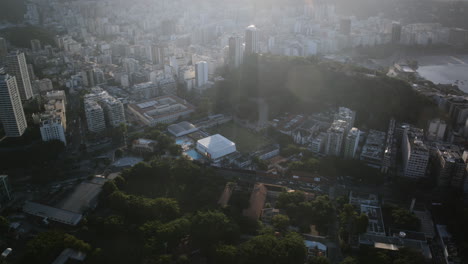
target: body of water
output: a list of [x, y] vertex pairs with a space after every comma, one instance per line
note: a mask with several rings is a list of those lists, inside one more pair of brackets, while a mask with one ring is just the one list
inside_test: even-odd
[[446, 56], [426, 56], [418, 58], [414, 58], [419, 62], [418, 74], [419, 72], [420, 76], [437, 84], [450, 84], [457, 85], [462, 92], [468, 93], [468, 55], [463, 55], [455, 56], [448, 55]]

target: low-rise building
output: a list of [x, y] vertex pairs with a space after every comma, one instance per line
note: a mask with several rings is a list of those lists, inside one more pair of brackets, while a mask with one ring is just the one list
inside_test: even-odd
[[197, 151], [212, 160], [218, 160], [223, 157], [232, 153], [236, 152], [236, 147], [235, 143], [231, 141], [219, 134], [215, 134], [206, 138], [201, 139], [197, 141]]
[[176, 137], [179, 137], [198, 131], [198, 130], [199, 129], [192, 124], [186, 121], [182, 121], [182, 122], [168, 126], [168, 131], [173, 135]]
[[135, 115], [142, 123], [149, 126], [153, 126], [159, 123], [171, 123], [181, 118], [187, 117], [190, 114], [194, 112], [194, 107], [181, 98], [171, 95], [163, 96], [151, 99], [135, 104], [130, 104], [128, 107], [129, 111]]
[[138, 139], [132, 142], [132, 150], [137, 152], [144, 153], [150, 153], [154, 152], [157, 142], [158, 141], [147, 139]]

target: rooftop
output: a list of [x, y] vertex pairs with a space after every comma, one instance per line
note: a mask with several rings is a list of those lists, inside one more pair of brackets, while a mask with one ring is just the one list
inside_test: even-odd
[[228, 147], [235, 146], [235, 143], [231, 141], [219, 134], [217, 134], [198, 140], [197, 143], [201, 145], [207, 149], [209, 149], [213, 151], [216, 151], [224, 149]]

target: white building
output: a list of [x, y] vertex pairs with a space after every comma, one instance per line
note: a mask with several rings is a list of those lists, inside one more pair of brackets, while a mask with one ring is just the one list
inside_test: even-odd
[[126, 122], [124, 110], [122, 102], [110, 95], [105, 91], [99, 88], [93, 88], [93, 92], [89, 94], [85, 95], [85, 110], [88, 126], [89, 131], [94, 132], [102, 132], [106, 127], [106, 125], [110, 127], [117, 127], [121, 124]]
[[242, 63], [243, 59], [242, 48], [242, 42], [241, 37], [237, 36], [234, 36], [229, 38], [229, 39], [228, 62], [230, 67], [234, 68], [238, 68]]
[[360, 136], [360, 130], [356, 128], [352, 128], [348, 133], [345, 140], [344, 151], [344, 158], [347, 159], [353, 159], [355, 158]]
[[104, 131], [106, 127], [105, 121], [104, 112], [102, 108], [96, 101], [92, 100], [86, 100], [84, 104], [85, 108], [85, 113], [88, 129], [88, 130], [92, 132], [97, 133]]
[[23, 108], [22, 106], [20, 94], [18, 90], [16, 79], [15, 77], [4, 73], [2, 69], [0, 69], [0, 120], [2, 123], [7, 137], [21, 137], [27, 128], [27, 124]]
[[195, 71], [196, 83], [197, 87], [201, 87], [207, 84], [208, 80], [208, 63], [205, 61], [201, 61], [195, 64]]
[[197, 141], [197, 145], [196, 147], [198, 151], [210, 159], [214, 160], [218, 160], [223, 157], [232, 153], [236, 152], [236, 147], [235, 143], [218, 134], [216, 134], [209, 137], [201, 139]]
[[313, 139], [310, 146], [310, 150], [314, 153], [318, 154], [319, 153], [323, 153], [326, 141], [327, 141], [327, 134], [325, 133], [320, 133], [317, 137]]
[[33, 97], [33, 93], [27, 65], [26, 60], [24, 53], [17, 51], [9, 53], [6, 57], [7, 70], [9, 74], [16, 77], [16, 81], [21, 100], [28, 100]]
[[258, 29], [254, 26], [256, 25], [251, 25], [246, 28], [245, 35], [245, 54], [248, 55], [256, 53], [259, 51], [258, 36]]
[[347, 133], [347, 128], [348, 124], [346, 121], [342, 120], [335, 120], [331, 127], [328, 129], [327, 134], [327, 141], [325, 147], [325, 154], [329, 156], [340, 156], [341, 154], [342, 146], [345, 134]]
[[425, 177], [426, 171], [428, 165], [429, 159], [429, 151], [426, 145], [422, 141], [422, 140], [412, 133], [409, 129], [405, 129], [403, 133], [402, 144], [402, 150], [403, 164], [404, 176], [412, 178], [418, 178]]
[[66, 145], [68, 144], [66, 142], [65, 131], [61, 120], [57, 118], [58, 119], [50, 118], [52, 119], [47, 119], [42, 121], [40, 127], [40, 131], [42, 139], [42, 141], [60, 140], [61, 141]]

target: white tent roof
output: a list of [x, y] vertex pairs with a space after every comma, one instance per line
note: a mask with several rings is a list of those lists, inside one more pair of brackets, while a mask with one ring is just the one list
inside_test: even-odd
[[235, 143], [231, 141], [219, 134], [214, 134], [216, 135], [209, 136], [209, 137], [198, 140], [198, 143], [207, 149], [214, 152], [220, 151], [235, 145]]

